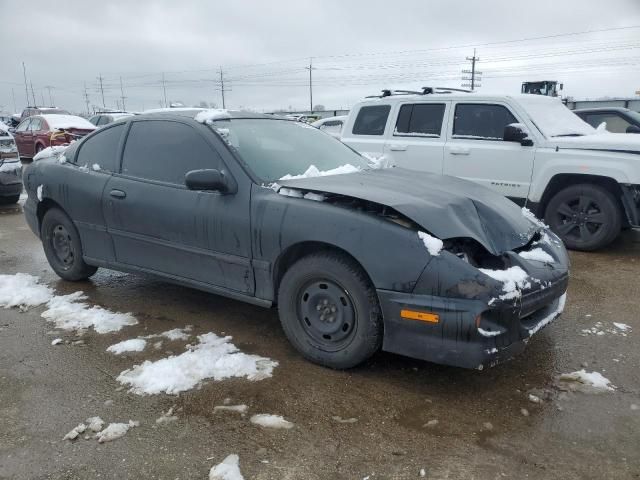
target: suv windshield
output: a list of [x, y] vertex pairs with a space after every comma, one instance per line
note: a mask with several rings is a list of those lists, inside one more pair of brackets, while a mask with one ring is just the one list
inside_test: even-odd
[[265, 182], [273, 182], [287, 175], [301, 175], [314, 165], [320, 172], [332, 170], [345, 165], [351, 165], [361, 170], [370, 167], [364, 158], [339, 141], [311, 126], [295, 121], [272, 119], [234, 119], [213, 121], [212, 126], [236, 152], [258, 178]]
[[545, 99], [532, 98], [520, 101], [539, 130], [547, 137], [580, 136], [595, 134], [595, 129], [588, 124], [570, 110], [558, 99], [555, 101], [549, 101]]

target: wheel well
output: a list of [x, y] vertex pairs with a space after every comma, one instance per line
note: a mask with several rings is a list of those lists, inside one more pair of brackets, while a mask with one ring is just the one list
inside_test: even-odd
[[371, 284], [374, 285], [366, 270], [350, 253], [343, 249], [334, 245], [323, 242], [309, 241], [299, 243], [291, 246], [281, 253], [275, 263], [273, 272], [274, 302], [276, 302], [280, 283], [282, 278], [287, 270], [297, 261], [302, 258], [311, 254], [330, 251], [342, 254], [349, 258], [359, 266], [362, 270]]
[[36, 212], [38, 221], [38, 231], [40, 231], [43, 219], [46, 212], [52, 208], [58, 208], [64, 212], [64, 209], [56, 202], [48, 198], [46, 198], [38, 203]]
[[[542, 197], [536, 213], [540, 218], [544, 218], [546, 208], [549, 202], [554, 195], [564, 188], [572, 185], [581, 184], [593, 184], [604, 188], [608, 191], [613, 194], [622, 213], [624, 213], [624, 208], [621, 201], [622, 191], [617, 181], [610, 177], [582, 174], [558, 174], [551, 179]], [[622, 214], [623, 222], [626, 221], [626, 215]]]

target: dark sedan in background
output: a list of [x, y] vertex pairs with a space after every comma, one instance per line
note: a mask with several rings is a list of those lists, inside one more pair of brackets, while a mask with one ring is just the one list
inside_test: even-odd
[[596, 129], [602, 122], [606, 123], [606, 130], [613, 133], [640, 133], [640, 113], [631, 110], [626, 108], [618, 107], [600, 107], [602, 108], [580, 109], [573, 112]]
[[509, 359], [523, 350], [530, 337], [562, 313], [568, 279], [568, 257], [560, 240], [549, 230], [509, 200], [481, 186], [456, 178], [397, 169], [371, 170], [364, 158], [337, 140], [303, 123], [248, 112], [186, 111], [139, 115], [106, 126], [67, 148], [64, 163], [53, 157], [33, 163], [25, 168], [24, 181], [28, 196], [24, 209], [29, 226], [41, 239], [49, 264], [61, 278], [72, 281], [86, 279], [102, 267], [131, 272], [147, 272], [178, 283], [267, 307], [277, 304], [283, 330], [296, 349], [313, 362], [335, 368], [352, 368], [381, 349], [444, 364], [481, 369]]

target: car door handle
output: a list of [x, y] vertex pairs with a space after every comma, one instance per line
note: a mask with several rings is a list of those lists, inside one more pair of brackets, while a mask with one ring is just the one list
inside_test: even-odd
[[115, 189], [110, 191], [110, 196], [115, 197], [113, 198], [118, 198], [122, 199], [126, 197], [126, 193], [125, 192], [120, 190]]
[[453, 155], [468, 155], [470, 154], [470, 150], [469, 148], [459, 147], [450, 147], [449, 152]]
[[391, 144], [390, 146], [390, 150], [393, 151], [406, 151], [408, 147], [407, 145]]

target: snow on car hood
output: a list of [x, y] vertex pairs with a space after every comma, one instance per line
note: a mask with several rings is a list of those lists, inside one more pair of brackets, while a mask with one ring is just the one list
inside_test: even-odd
[[560, 148], [568, 148], [628, 152], [633, 152], [640, 153], [640, 135], [636, 134], [616, 133], [603, 132], [594, 134], [574, 137], [558, 137], [550, 139], [551, 144]]
[[290, 180], [282, 180], [277, 183], [284, 187], [322, 193], [342, 195], [372, 202], [392, 208], [409, 218], [425, 230], [441, 239], [461, 238], [466, 237], [475, 239], [491, 253], [497, 255], [527, 244], [540, 228], [524, 216], [520, 207], [502, 196], [482, 186], [453, 177], [395, 168], [391, 169], [367, 170], [343, 175], [323, 176]]

